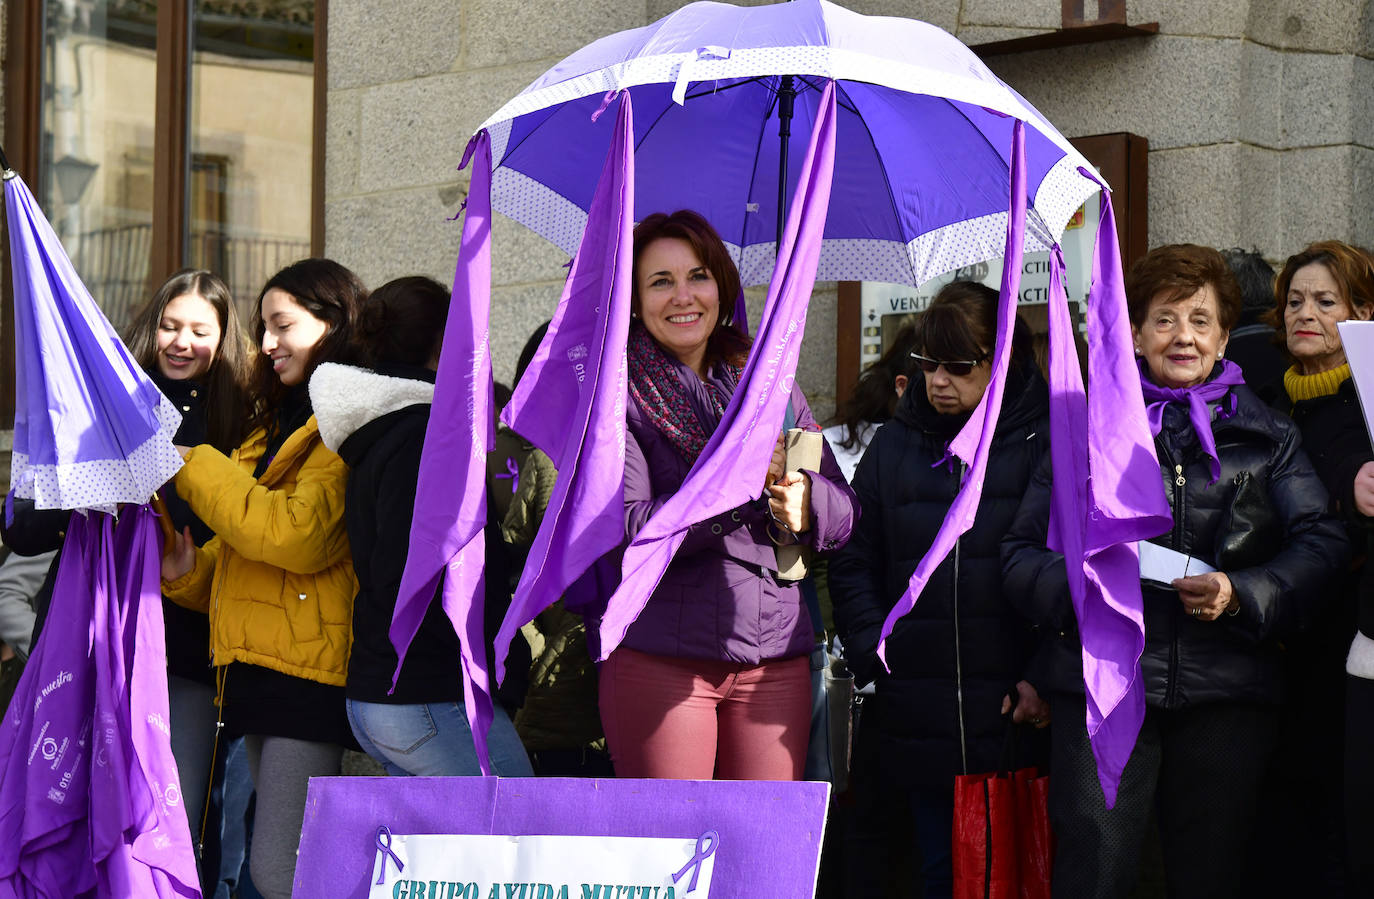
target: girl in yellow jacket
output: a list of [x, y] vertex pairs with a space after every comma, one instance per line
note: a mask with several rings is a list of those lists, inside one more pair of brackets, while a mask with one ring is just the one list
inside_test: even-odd
[[177, 492], [217, 536], [198, 550], [185, 533], [169, 543], [163, 562], [164, 593], [175, 602], [210, 613], [212, 662], [219, 677], [220, 713], [226, 736], [244, 735], [257, 795], [250, 863], [254, 884], [267, 899], [290, 896], [309, 777], [338, 775], [344, 745], [352, 745], [343, 694], [351, 637], [351, 611], [356, 585], [343, 516], [347, 467], [321, 440], [307, 390], [309, 376], [322, 361], [349, 361], [354, 325], [366, 291], [353, 272], [327, 259], [307, 259], [288, 266], [268, 281], [258, 299], [253, 323], [262, 350], [254, 374], [257, 405], [246, 441], [228, 457], [207, 444], [182, 450], [186, 463], [174, 480]]

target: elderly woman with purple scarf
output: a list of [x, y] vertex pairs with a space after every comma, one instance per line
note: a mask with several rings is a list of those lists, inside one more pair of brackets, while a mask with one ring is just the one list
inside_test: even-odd
[[1327, 514], [1327, 493], [1302, 450], [1294, 423], [1267, 408], [1244, 384], [1238, 367], [1222, 358], [1229, 332], [1240, 314], [1240, 293], [1222, 257], [1212, 249], [1188, 244], [1157, 248], [1135, 263], [1125, 281], [1146, 409], [1175, 526], [1150, 542], [1178, 554], [1175, 578], [1142, 581], [1145, 645], [1140, 664], [1148, 707], [1136, 744], [1122, 776], [1116, 805], [1106, 808], [1086, 730], [1080, 645], [1062, 557], [1044, 547], [1050, 502], [1047, 465], [1032, 484], [1003, 549], [1005, 592], [1041, 628], [1043, 643], [1028, 677], [1054, 707], [1050, 814], [1057, 838], [1053, 893], [1067, 897], [1123, 897], [1131, 894], [1138, 876], [1140, 851], [1151, 809], [1157, 813], [1170, 895], [1222, 897], [1241, 894], [1260, 781], [1274, 747], [1282, 685], [1281, 640], [1311, 622], [1325, 583], [1345, 566], [1349, 548], [1341, 525]]
[[[813, 628], [796, 583], [777, 579], [775, 541], [797, 542], [825, 552], [846, 542], [857, 514], [854, 496], [827, 448], [818, 471], [785, 471], [780, 440], [756, 500], [690, 527], [670, 566], [622, 641], [603, 664], [599, 684], [601, 716], [617, 776], [701, 779], [799, 779], [807, 751], [812, 703], [809, 654], [814, 642]], [[627, 344], [629, 395], [625, 465], [625, 537], [627, 544], [681, 486], [719, 423], [739, 381], [750, 347], [749, 338], [732, 323], [731, 309], [740, 291], [740, 276], [717, 232], [698, 214], [686, 210], [648, 216], [634, 231], [633, 316]], [[819, 430], [799, 389], [792, 389], [791, 417], [797, 427]]]

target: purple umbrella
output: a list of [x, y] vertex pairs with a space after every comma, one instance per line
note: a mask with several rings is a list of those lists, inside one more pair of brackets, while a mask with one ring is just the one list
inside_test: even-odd
[[0, 896], [199, 896], [195, 863], [170, 746], [160, 583], [160, 540], [156, 516], [145, 503], [182, 463], [171, 441], [181, 417], [136, 364], [91, 298], [25, 184], [6, 166], [4, 177], [14, 283], [17, 382], [13, 494], [34, 499], [37, 508], [74, 508], [48, 616], [0, 732]]
[[[680, 208], [698, 209], [721, 231], [747, 283], [771, 283], [757, 346], [780, 364], [768, 382], [790, 386], [811, 279], [918, 282], [993, 257], [1054, 250], [1069, 216], [1102, 185], [1060, 133], [954, 38], [932, 26], [904, 19], [863, 17], [823, 0], [797, 1], [742, 9], [718, 3], [691, 3], [652, 25], [603, 38], [559, 63], [489, 119], [492, 205], [573, 254], [592, 229], [598, 178], [617, 133], [595, 120], [610, 91], [629, 95], [634, 107], [632, 218]], [[1052, 375], [1056, 454], [1066, 469], [1055, 487], [1092, 533], [1063, 545], [1083, 547], [1070, 581], [1084, 627], [1089, 720], [1109, 802], [1139, 725], [1140, 593], [1121, 543], [1168, 528], [1164, 494], [1131, 490], [1130, 483], [1159, 485], [1138, 386], [1104, 377], [1091, 405], [1073, 386], [1061, 354]], [[734, 403], [687, 482], [699, 490], [663, 505], [611, 572], [566, 562], [541, 568], [559, 576], [523, 580], [498, 642], [498, 653], [517, 626], [553, 599], [553, 586], [612, 597], [601, 618], [601, 654], [612, 650], [671, 558], [683, 528], [752, 493], [749, 430]], [[517, 392], [506, 412], [508, 423], [529, 435], [570, 478], [617, 479], [619, 467], [585, 462], [606, 452], [581, 439], [586, 403], [558, 402], [533, 386]], [[888, 627], [916, 602], [925, 579], [977, 512], [987, 440], [996, 423], [1007, 360], [1000, 359], [995, 383], [952, 448], [974, 471]], [[579, 391], [608, 389], [611, 359], [570, 359], [557, 343], [560, 327], [592, 333], [589, 317], [606, 316], [607, 292], [568, 290], [525, 382], [577, 384]], [[1112, 255], [1088, 302], [1094, 372], [1119, 370], [1125, 332], [1119, 263]], [[551, 507], [543, 526], [577, 538], [578, 553], [623, 540], [606, 528], [604, 508]], [[760, 392], [756, 428], [777, 430], [785, 391]], [[1009, 324], [1018, 291], [1019, 265], [1004, 280], [999, 321]], [[777, 240], [778, 184], [793, 185], [787, 235]], [[1078, 414], [1089, 426], [1079, 454], [1067, 455], [1070, 420]], [[789, 106], [796, 121], [797, 154], [776, 134]], [[1051, 343], [1066, 347], [1073, 338], [1066, 319], [1055, 315]], [[1097, 427], [1104, 409], [1114, 409], [1113, 428]], [[1099, 232], [1114, 242], [1109, 216]], [[569, 484], [562, 500], [587, 489]], [[1061, 289], [1051, 302], [1067, 304]]]
[[25, 183], [6, 166], [4, 181], [14, 293], [16, 384], [12, 486], [15, 496], [34, 499], [36, 509], [96, 509], [111, 513], [119, 503], [145, 503], [183, 464], [172, 442], [182, 417], [134, 360], [84, 286], [54, 232]]

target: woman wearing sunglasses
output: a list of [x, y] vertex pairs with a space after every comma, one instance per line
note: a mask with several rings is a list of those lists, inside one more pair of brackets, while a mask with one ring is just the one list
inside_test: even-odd
[[[947, 449], [982, 398], [989, 382], [996, 329], [997, 292], [983, 285], [960, 280], [945, 286], [918, 320], [906, 388], [892, 418], [878, 430], [858, 466], [852, 485], [864, 510], [847, 547], [831, 562], [829, 575], [836, 622], [858, 682], [875, 681], [876, 694], [865, 706], [856, 751], [854, 858], [846, 896], [881, 890], [890, 869], [885, 819], [904, 815], [914, 826], [927, 898], [951, 895], [950, 845], [954, 775], [996, 770], [1008, 730], [1004, 714], [1044, 729], [1050, 712], [1023, 677], [1034, 643], [1031, 631], [1002, 595], [999, 546], [1049, 440], [1047, 387], [1035, 365], [1029, 329], [1018, 317], [1013, 337], [1012, 361], [977, 518], [944, 562], [934, 572], [913, 611], [900, 621], [887, 643], [888, 673], [875, 656], [881, 625], [933, 541], [965, 477], [967, 467]], [[1021, 740], [1023, 763], [1031, 763], [1044, 739]]]

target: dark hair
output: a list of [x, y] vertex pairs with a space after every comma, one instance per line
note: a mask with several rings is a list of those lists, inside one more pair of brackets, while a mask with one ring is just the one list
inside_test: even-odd
[[[719, 310], [716, 327], [708, 339], [704, 361], [707, 368], [721, 359], [733, 365], [743, 365], [747, 358], [751, 343], [750, 339], [734, 325], [733, 316], [736, 300], [741, 290], [741, 281], [738, 270], [720, 236], [704, 217], [695, 211], [683, 209], [670, 214], [654, 213], [645, 218], [634, 230], [634, 259], [636, 268], [645, 247], [661, 238], [679, 239], [688, 243], [704, 267], [709, 271], [717, 285], [719, 296]], [[641, 301], [637, 278], [632, 278], [632, 309], [638, 313]]]
[[531, 333], [522, 349], [517, 361], [513, 385], [518, 385], [544, 338], [551, 323], [550, 319], [546, 320]]
[[860, 448], [860, 433], [864, 424], [885, 421], [893, 414], [897, 400], [895, 389], [896, 377], [906, 375], [911, 362], [910, 355], [915, 346], [915, 323], [907, 323], [898, 330], [890, 347], [863, 371], [848, 396], [838, 408], [835, 422], [842, 425], [844, 437], [840, 445], [850, 451]]
[[1267, 322], [1273, 324], [1281, 337], [1285, 337], [1283, 316], [1291, 281], [1298, 270], [1312, 263], [1320, 263], [1325, 266], [1337, 284], [1352, 317], [1360, 307], [1374, 308], [1374, 257], [1365, 249], [1338, 241], [1328, 240], [1313, 243], [1300, 252], [1288, 258], [1274, 283], [1273, 305]]
[[205, 376], [203, 403], [207, 442], [226, 454], [238, 446], [243, 437], [250, 358], [244, 333], [234, 301], [226, 284], [220, 277], [206, 270], [182, 269], [166, 280], [130, 321], [124, 340], [136, 362], [147, 371], [157, 367], [157, 334], [166, 306], [173, 300], [186, 295], [196, 295], [207, 301], [215, 311], [220, 329], [220, 338], [211, 364]]
[[[263, 287], [255, 303], [253, 319], [253, 335], [260, 349], [265, 329], [262, 313], [263, 299], [268, 291], [275, 288], [286, 292], [313, 317], [327, 325], [326, 333], [311, 351], [307, 364], [306, 381], [320, 363], [327, 361], [344, 362], [357, 361], [357, 352], [353, 345], [358, 315], [367, 295], [366, 288], [352, 271], [330, 259], [308, 258], [291, 264], [274, 275]], [[287, 390], [278, 379], [267, 356], [258, 353], [252, 383], [256, 406], [250, 424], [252, 428], [269, 428]]]
[[1238, 325], [1257, 324], [1273, 306], [1275, 275], [1274, 270], [1258, 251], [1233, 248], [1220, 251], [1237, 282], [1241, 297], [1242, 307]]
[[1219, 323], [1224, 332], [1229, 332], [1239, 320], [1242, 306], [1240, 291], [1235, 278], [1220, 252], [1213, 248], [1190, 244], [1175, 244], [1155, 248], [1135, 262], [1125, 276], [1125, 288], [1130, 322], [1136, 328], [1140, 327], [1154, 298], [1163, 292], [1167, 302], [1171, 303], [1191, 296], [1210, 283], [1216, 293]]
[[[928, 308], [920, 314], [915, 324], [915, 352], [930, 358], [946, 361], [976, 360], [993, 351], [996, 342], [999, 293], [991, 287], [975, 281], [952, 281], [939, 290]], [[1013, 326], [1011, 367], [1017, 369], [1034, 364], [1033, 346], [1029, 327], [1018, 314]], [[920, 373], [916, 360], [909, 360], [907, 374], [913, 379]]]
[[429, 364], [441, 346], [450, 303], [449, 291], [433, 279], [423, 276], [409, 276], [392, 280], [374, 290], [363, 304], [357, 323], [357, 339], [363, 359], [369, 365], [398, 364], [424, 367]]

